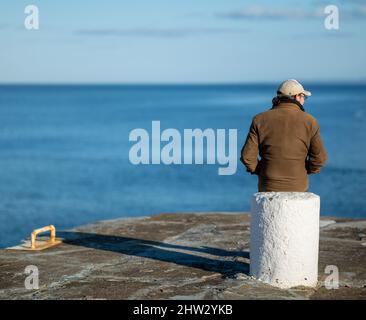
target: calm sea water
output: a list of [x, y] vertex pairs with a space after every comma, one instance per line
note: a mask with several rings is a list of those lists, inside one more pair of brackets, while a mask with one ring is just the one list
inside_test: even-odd
[[[247, 174], [239, 161], [236, 175], [219, 176], [217, 170], [219, 165], [160, 165], [134, 166], [128, 160], [129, 150], [133, 143], [129, 142], [129, 132], [135, 128], [144, 128], [151, 133], [151, 121], [161, 120], [161, 129], [176, 128], [182, 132], [184, 128], [238, 129], [238, 154], [245, 139], [252, 116], [269, 108], [277, 85], [227, 85], [222, 86], [0, 86], [0, 247], [15, 244], [28, 235], [36, 227], [52, 224], [61, 229], [104, 219], [148, 215], [164, 212], [195, 211], [248, 211], [250, 207], [249, 198], [256, 191], [257, 177]], [[307, 84], [314, 96], [306, 102], [305, 109], [317, 118], [321, 126], [321, 131], [329, 156], [329, 161], [321, 173], [310, 177], [310, 191], [321, 195], [321, 214], [346, 217], [366, 217], [366, 86], [342, 85], [331, 86]]]

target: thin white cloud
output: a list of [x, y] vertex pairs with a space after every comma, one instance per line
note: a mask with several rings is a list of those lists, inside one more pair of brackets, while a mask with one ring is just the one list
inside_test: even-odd
[[102, 36], [113, 36], [124, 37], [128, 36], [141, 37], [158, 37], [169, 38], [182, 37], [194, 35], [211, 34], [241, 34], [247, 32], [247, 29], [233, 28], [147, 28], [115, 29], [110, 29], [99, 28], [95, 29], [81, 29], [74, 32], [79, 35]]
[[[220, 18], [224, 18], [236, 20], [255, 19], [272, 19], [276, 20], [291, 19], [314, 19], [324, 17], [324, 9], [326, 5], [313, 9], [297, 8], [283, 8], [263, 6], [252, 6], [238, 10], [234, 10], [229, 12], [217, 13], [216, 16]], [[366, 5], [362, 4], [363, 5], [356, 5], [346, 9], [343, 7], [339, 8], [340, 15], [344, 18], [358, 19], [362, 19], [366, 18]]]
[[298, 34], [298, 33], [291, 35], [291, 38], [296, 39], [302, 38], [307, 39], [321, 38], [330, 39], [335, 38], [333, 39], [348, 38], [352, 37], [355, 35], [351, 32], [338, 32], [340, 31], [334, 32], [326, 32], [328, 31], [320, 33], [319, 32], [315, 33], [302, 33]]
[[217, 14], [218, 17], [233, 19], [288, 19], [311, 18], [316, 18], [325, 15], [321, 9], [309, 10], [293, 8], [289, 9], [279, 8], [278, 7], [274, 8], [261, 6], [251, 6], [240, 10], [235, 10], [230, 12], [220, 13]]

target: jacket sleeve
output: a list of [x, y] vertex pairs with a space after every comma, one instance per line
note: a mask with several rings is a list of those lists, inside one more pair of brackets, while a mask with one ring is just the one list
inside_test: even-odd
[[259, 144], [258, 129], [253, 118], [244, 146], [242, 147], [240, 160], [245, 166], [247, 170], [246, 171], [252, 174], [258, 174], [259, 168], [259, 162], [257, 157], [259, 152]]
[[320, 134], [320, 130], [319, 126], [317, 122], [315, 122], [316, 124], [315, 129], [315, 133], [311, 139], [309, 148], [308, 155], [306, 162], [306, 169], [308, 174], [312, 174], [319, 173], [322, 166], [323, 167], [324, 166], [326, 161], [327, 161], [327, 154], [323, 144], [322, 139]]

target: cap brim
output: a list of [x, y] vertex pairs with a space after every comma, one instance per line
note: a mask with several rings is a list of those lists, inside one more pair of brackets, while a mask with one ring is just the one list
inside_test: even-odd
[[310, 97], [312, 95], [310, 91], [308, 91], [304, 90], [303, 93], [305, 96]]

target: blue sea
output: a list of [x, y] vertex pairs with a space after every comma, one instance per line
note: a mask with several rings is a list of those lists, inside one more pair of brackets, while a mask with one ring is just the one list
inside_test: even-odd
[[[129, 133], [136, 128], [143, 128], [151, 133], [151, 121], [160, 121], [161, 129], [175, 128], [183, 133], [183, 129], [238, 129], [238, 158], [253, 115], [271, 108], [271, 100], [276, 90], [276, 84], [248, 85], [141, 85], [137, 86], [111, 85], [70, 86], [64, 85], [0, 85], [0, 247], [16, 244], [29, 235], [34, 228], [52, 224], [59, 230], [105, 219], [151, 215], [163, 212], [218, 211], [248, 211], [250, 207], [250, 197], [257, 189], [257, 178], [245, 172], [243, 165], [238, 161], [238, 169], [235, 175], [218, 175], [219, 164], [187, 165], [132, 165], [129, 160], [129, 150], [134, 143], [129, 141]], [[329, 157], [327, 164], [320, 174], [310, 177], [310, 191], [321, 196], [321, 215], [360, 218], [366, 218], [366, 85], [337, 84], [333, 85], [305, 84], [314, 95], [306, 101], [305, 110], [317, 118]]]

